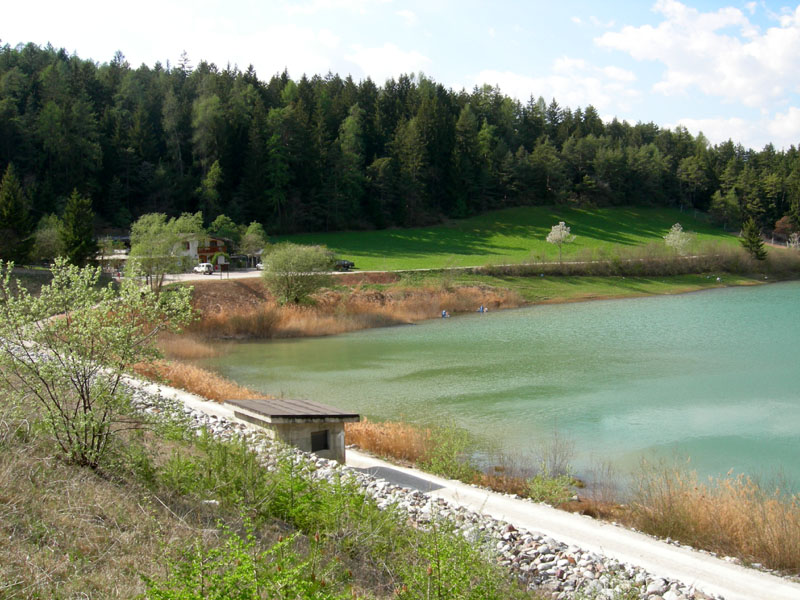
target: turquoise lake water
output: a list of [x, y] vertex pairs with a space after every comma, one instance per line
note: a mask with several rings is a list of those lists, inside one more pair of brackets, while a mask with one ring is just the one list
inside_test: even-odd
[[235, 343], [223, 357], [199, 362], [244, 385], [273, 394], [310, 399], [377, 418], [422, 422], [451, 421], [510, 452], [531, 455], [540, 440], [550, 437], [554, 429], [575, 445], [575, 466], [579, 474], [606, 459], [626, 473], [644, 458], [691, 459], [691, 466], [703, 475], [725, 474], [729, 470], [765, 478], [781, 474], [800, 487], [800, 285], [796, 282], [752, 287], [719, 289], [684, 295], [542, 306], [434, 320], [416, 325], [365, 331], [341, 336], [262, 343]]

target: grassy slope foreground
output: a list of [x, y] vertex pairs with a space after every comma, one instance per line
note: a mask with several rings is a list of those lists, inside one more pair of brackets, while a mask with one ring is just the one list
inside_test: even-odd
[[308, 244], [324, 244], [341, 256], [354, 261], [360, 270], [386, 270], [472, 266], [529, 260], [557, 259], [558, 249], [545, 241], [551, 227], [563, 220], [571, 229], [571, 233], [577, 236], [574, 242], [563, 246], [564, 260], [570, 260], [587, 252], [610, 252], [615, 246], [633, 247], [655, 242], [663, 243], [663, 237], [674, 223], [681, 222], [685, 231], [695, 232], [699, 242], [717, 241], [728, 244], [736, 244], [736, 237], [689, 214], [673, 209], [634, 207], [597, 209], [591, 210], [563, 207], [521, 207], [492, 212], [443, 225], [425, 228], [307, 234], [287, 237], [292, 242]]
[[275, 470], [264, 469], [258, 456], [242, 443], [199, 436], [175, 423], [137, 418], [135, 428], [116, 438], [98, 470], [66, 463], [40, 423], [34, 406], [0, 391], [0, 593], [2, 599], [55, 598], [146, 598], [152, 599], [227, 598], [336, 599], [425, 597], [426, 590], [438, 589], [437, 598], [472, 599], [536, 597], [519, 589], [502, 570], [446, 525], [428, 532], [405, 525], [405, 518], [391, 510], [381, 510], [351, 483], [314, 480], [305, 475], [305, 467], [273, 447], [272, 456], [278, 456]]

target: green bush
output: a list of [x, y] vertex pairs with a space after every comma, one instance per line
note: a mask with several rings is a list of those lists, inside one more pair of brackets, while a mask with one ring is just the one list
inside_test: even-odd
[[311, 294], [330, 283], [331, 279], [329, 273], [333, 267], [333, 256], [322, 246], [305, 246], [288, 243], [278, 244], [264, 259], [266, 266], [262, 276], [269, 290], [281, 304], [292, 303], [298, 304], [307, 300]]
[[470, 483], [479, 472], [468, 456], [467, 450], [473, 446], [472, 439], [466, 431], [452, 424], [451, 424], [434, 428], [432, 434], [435, 439], [432, 449], [419, 464], [420, 468], [431, 473], [445, 477]]
[[529, 498], [537, 502], [543, 502], [552, 505], [558, 505], [568, 501], [573, 495], [571, 487], [574, 483], [574, 479], [569, 475], [562, 475], [552, 476], [546, 471], [544, 471], [527, 480], [527, 494]]

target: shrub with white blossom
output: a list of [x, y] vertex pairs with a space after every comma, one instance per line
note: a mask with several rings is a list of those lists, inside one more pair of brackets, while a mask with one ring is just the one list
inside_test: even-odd
[[564, 222], [559, 222], [558, 224], [553, 226], [546, 239], [547, 242], [557, 245], [559, 252], [559, 262], [561, 262], [562, 256], [562, 244], [573, 242], [576, 237], [570, 233], [570, 227], [566, 226]]
[[684, 231], [680, 223], [675, 223], [671, 228], [667, 235], [664, 236], [665, 244], [675, 250], [678, 254], [682, 256], [686, 255], [691, 239], [691, 235]]

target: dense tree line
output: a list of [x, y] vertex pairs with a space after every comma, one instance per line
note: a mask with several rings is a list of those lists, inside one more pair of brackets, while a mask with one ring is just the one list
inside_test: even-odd
[[177, 64], [131, 67], [121, 53], [102, 65], [54, 48], [29, 45], [0, 48], [0, 174], [11, 164], [26, 195], [33, 224], [50, 214], [62, 214], [73, 191], [89, 199], [102, 224], [125, 229], [143, 213], [159, 212], [174, 216], [201, 211], [209, 223], [223, 212], [238, 223], [261, 222], [269, 233], [419, 225], [507, 206], [572, 202], [590, 205], [677, 205], [705, 210], [733, 229], [751, 216], [760, 228], [772, 229], [779, 218], [800, 226], [800, 155], [795, 147], [779, 152], [770, 145], [756, 152], [729, 141], [712, 147], [702, 135], [694, 137], [685, 128], [663, 129], [652, 123], [603, 122], [593, 106], [573, 109], [538, 98], [522, 104], [488, 85], [468, 92], [450, 90], [424, 76], [401, 75], [380, 87], [369, 79], [359, 82], [333, 74], [291, 79], [286, 71], [262, 82], [252, 67], [245, 70], [200, 62], [194, 69], [185, 54]]

